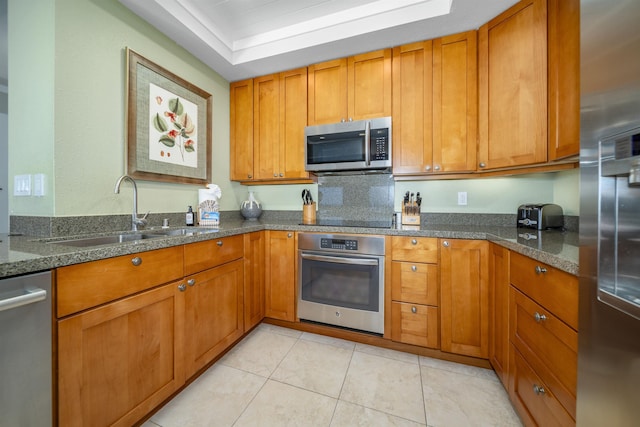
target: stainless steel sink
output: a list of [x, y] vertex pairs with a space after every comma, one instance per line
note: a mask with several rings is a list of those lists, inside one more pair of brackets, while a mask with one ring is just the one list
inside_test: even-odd
[[125, 233], [127, 234], [122, 234], [73, 239], [51, 241], [47, 243], [69, 246], [80, 247], [88, 247], [106, 245], [120, 243], [131, 242], [141, 240], [157, 238], [166, 236], [160, 234], [146, 233]]
[[80, 247], [90, 247], [113, 244], [131, 242], [142, 240], [166, 237], [179, 236], [189, 236], [206, 233], [217, 232], [217, 229], [187, 227], [189, 228], [167, 229], [155, 229], [134, 233], [122, 233], [111, 235], [89, 237], [61, 240], [53, 240], [47, 241], [47, 243], [67, 246]]

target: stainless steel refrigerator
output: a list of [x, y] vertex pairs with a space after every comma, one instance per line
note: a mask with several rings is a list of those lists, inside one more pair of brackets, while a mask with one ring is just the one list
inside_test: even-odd
[[640, 426], [640, 29], [640, 0], [581, 0], [581, 88], [580, 219], [580, 297], [577, 415], [577, 426]]

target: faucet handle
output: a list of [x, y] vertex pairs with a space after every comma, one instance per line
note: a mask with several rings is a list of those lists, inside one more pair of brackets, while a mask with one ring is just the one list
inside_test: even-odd
[[149, 215], [150, 211], [148, 211], [140, 218], [137, 219], [146, 220], [147, 216]]

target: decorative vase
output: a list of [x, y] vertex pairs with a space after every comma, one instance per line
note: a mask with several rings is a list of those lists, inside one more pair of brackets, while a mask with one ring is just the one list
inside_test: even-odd
[[261, 215], [262, 211], [261, 205], [255, 198], [253, 191], [248, 191], [248, 199], [241, 203], [241, 213], [244, 218], [248, 220], [256, 220]]

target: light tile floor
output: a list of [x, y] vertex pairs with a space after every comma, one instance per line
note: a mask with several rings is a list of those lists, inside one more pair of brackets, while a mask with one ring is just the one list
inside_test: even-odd
[[142, 427], [269, 426], [407, 426], [521, 426], [505, 391], [493, 371], [293, 330], [262, 323], [228, 353], [145, 423]]

